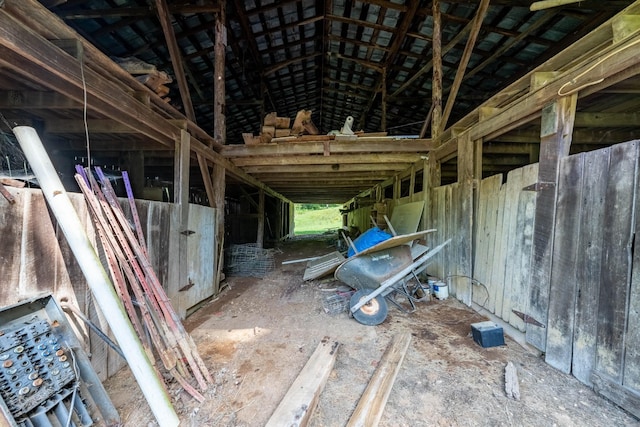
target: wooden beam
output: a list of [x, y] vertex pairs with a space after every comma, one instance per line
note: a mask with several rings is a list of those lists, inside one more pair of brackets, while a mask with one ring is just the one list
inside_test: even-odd
[[265, 209], [265, 194], [263, 189], [259, 189], [258, 216], [256, 243], [258, 247], [262, 248], [264, 243]]
[[168, 51], [169, 51], [174, 72], [179, 88], [182, 101], [187, 118], [195, 123], [196, 121], [195, 113], [190, 94], [182, 60], [182, 56], [175, 35], [168, 7], [166, 0], [156, 0], [156, 4], [159, 21], [160, 21], [167, 44]]
[[325, 142], [329, 145], [329, 154], [370, 153], [407, 153], [428, 152], [432, 147], [432, 139], [402, 139], [390, 137], [377, 138], [373, 137], [361, 137], [354, 141], [325, 141], [283, 142], [266, 144], [246, 145], [226, 145], [220, 153], [227, 158], [233, 158], [257, 156], [270, 156], [316, 154], [325, 154]]
[[[226, 145], [226, 136], [225, 87], [225, 56], [227, 41], [226, 14], [226, 6], [225, 2], [220, 2], [220, 11], [215, 15], [214, 68], [214, 80], [213, 84], [214, 100], [214, 109], [213, 113], [214, 129], [214, 139], [219, 145]], [[218, 246], [224, 243], [225, 227], [225, 210], [226, 172], [227, 168], [220, 164], [216, 164], [213, 168], [211, 178], [213, 186], [214, 199], [212, 205], [217, 208], [216, 223], [216, 240]]]
[[[119, 134], [137, 134], [139, 132], [132, 128], [117, 121], [108, 119], [92, 119], [87, 121], [87, 127], [90, 133]], [[81, 120], [70, 120], [56, 119], [54, 120], [47, 120], [45, 124], [45, 132], [49, 134], [85, 134], [85, 123]], [[111, 144], [111, 149], [113, 149], [113, 144]], [[157, 148], [157, 142], [155, 145]]]
[[[114, 17], [118, 18], [127, 17], [147, 17], [153, 11], [151, 7], [115, 7], [107, 9], [74, 9], [57, 11], [56, 14], [62, 18], [68, 20], [91, 19], [99, 19], [107, 17]], [[172, 14], [195, 14], [214, 13], [218, 11], [220, 7], [213, 5], [170, 5], [168, 11]]]
[[[404, 82], [399, 88], [389, 95], [389, 98], [397, 98], [402, 92], [408, 88], [421, 76], [433, 68], [433, 57], [418, 70], [411, 73], [411, 77]], [[453, 37], [442, 49], [441, 55], [445, 55], [459, 43], [462, 41], [465, 36], [471, 29], [473, 25], [473, 19], [466, 24], [464, 28]], [[432, 39], [428, 40], [432, 42]]]
[[0, 108], [5, 109], [42, 109], [53, 110], [82, 109], [82, 104], [74, 100], [52, 91], [32, 91], [4, 90], [0, 92]]
[[379, 423], [396, 378], [399, 372], [406, 353], [409, 347], [412, 335], [408, 332], [404, 332], [395, 336], [393, 340], [385, 351], [368, 385], [360, 399], [357, 406], [347, 424], [347, 427], [376, 427]]
[[303, 427], [307, 425], [318, 403], [319, 397], [322, 392], [335, 363], [338, 346], [338, 342], [331, 342], [328, 338], [324, 338], [319, 344], [314, 352], [266, 424], [266, 427], [297, 426]]
[[433, 0], [432, 4], [433, 24], [433, 41], [432, 45], [433, 59], [432, 99], [433, 111], [431, 119], [432, 124], [431, 129], [431, 136], [433, 140], [437, 140], [442, 130], [441, 121], [442, 123], [442, 62], [441, 39], [442, 35], [441, 26], [441, 21], [440, 0]]
[[398, 163], [406, 163], [411, 164], [421, 159], [420, 154], [400, 153], [349, 154], [330, 156], [289, 156], [267, 157], [251, 157], [237, 158], [232, 162], [237, 166], [242, 167], [251, 165], [255, 166], [260, 165], [309, 165], [344, 164], [383, 163], [387, 162]]
[[382, 173], [397, 171], [402, 170], [406, 167], [406, 163], [397, 163], [357, 164], [341, 164], [337, 161], [335, 164], [317, 165], [272, 165], [244, 166], [243, 170], [248, 173], [257, 176], [262, 173], [297, 174], [302, 174], [353, 173], [361, 173], [365, 172]]
[[443, 112], [440, 127], [441, 132], [445, 128], [452, 110], [468, 64], [479, 33], [482, 27], [483, 21], [489, 6], [489, 0], [481, 0], [475, 15], [466, 46], [460, 59], [457, 71], [452, 85], [450, 89], [445, 108]]
[[640, 113], [633, 112], [631, 113], [589, 113], [582, 112], [576, 113], [575, 122], [575, 127], [602, 127], [609, 128], [632, 127], [636, 127], [640, 126]]

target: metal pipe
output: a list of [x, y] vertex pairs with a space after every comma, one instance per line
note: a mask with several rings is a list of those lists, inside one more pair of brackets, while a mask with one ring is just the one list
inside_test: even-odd
[[97, 325], [90, 320], [78, 309], [74, 306], [63, 302], [62, 301], [61, 306], [64, 311], [70, 312], [79, 318], [110, 347], [124, 359], [126, 360], [124, 354], [117, 344], [112, 341]]
[[164, 385], [150, 362], [116, 293], [109, 277], [101, 263], [99, 257], [86, 234], [83, 226], [49, 158], [35, 129], [25, 126], [17, 126], [13, 130], [30, 165], [38, 180], [43, 193], [65, 236], [95, 298], [96, 302], [105, 316], [114, 335], [124, 353], [129, 366], [141, 389], [157, 421], [160, 426], [177, 426], [179, 421]]

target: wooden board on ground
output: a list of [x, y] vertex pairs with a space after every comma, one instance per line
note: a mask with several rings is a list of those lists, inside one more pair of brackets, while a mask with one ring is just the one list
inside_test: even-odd
[[333, 252], [325, 255], [308, 261], [304, 274], [303, 280], [306, 281], [322, 277], [334, 272], [337, 268], [346, 258], [338, 251]]
[[368, 385], [360, 399], [346, 427], [376, 427], [381, 419], [385, 406], [411, 341], [411, 335], [408, 331], [395, 336], [392, 342], [387, 348], [381, 360]]
[[306, 426], [317, 404], [320, 395], [333, 368], [339, 344], [325, 337], [320, 343], [276, 409], [267, 423], [265, 427], [291, 426], [289, 427]]

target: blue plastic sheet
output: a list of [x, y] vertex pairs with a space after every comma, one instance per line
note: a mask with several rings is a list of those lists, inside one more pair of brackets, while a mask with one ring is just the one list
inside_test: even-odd
[[[389, 239], [393, 236], [383, 231], [377, 227], [375, 227], [368, 230], [355, 239], [353, 243], [356, 248], [358, 252], [360, 252], [379, 243]], [[353, 256], [355, 252], [351, 246], [348, 250], [347, 255], [349, 257]]]

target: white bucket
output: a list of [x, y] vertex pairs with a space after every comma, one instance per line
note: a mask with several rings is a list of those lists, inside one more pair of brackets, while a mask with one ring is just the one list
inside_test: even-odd
[[435, 297], [440, 300], [444, 300], [448, 298], [449, 294], [448, 289], [448, 285], [445, 283], [441, 281], [436, 281], [438, 282], [433, 283], [432, 289], [433, 289]]

